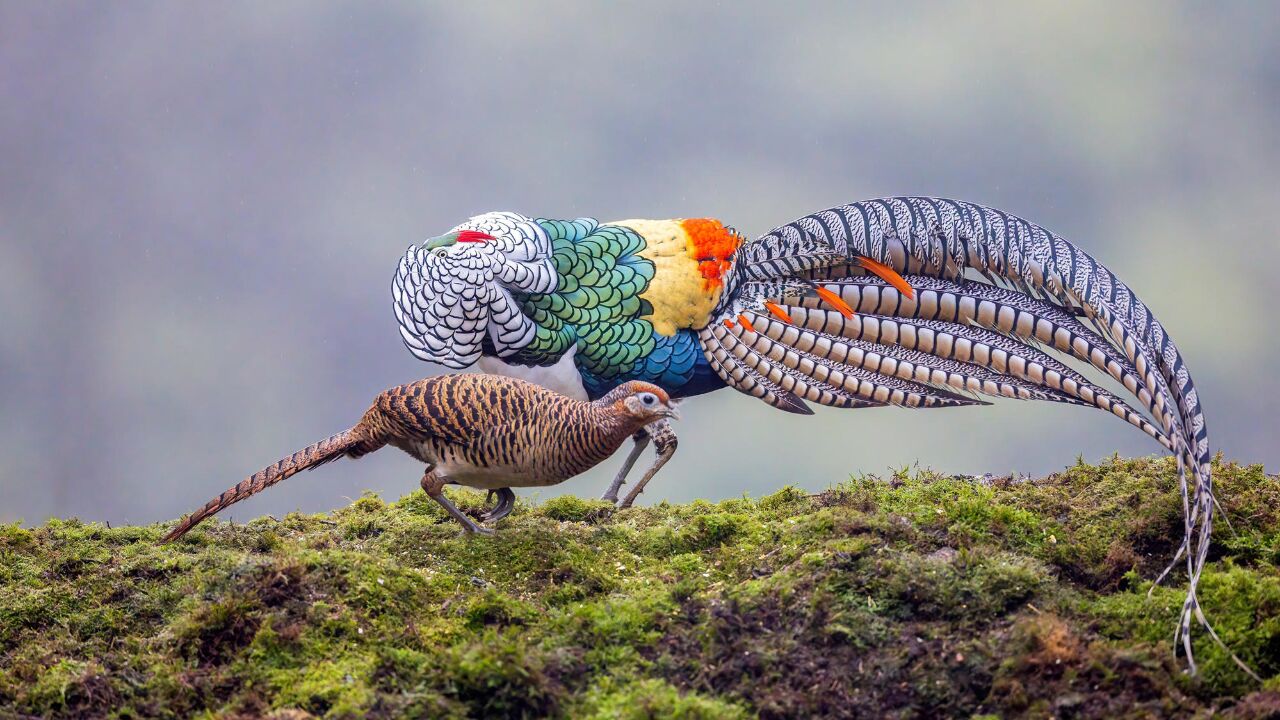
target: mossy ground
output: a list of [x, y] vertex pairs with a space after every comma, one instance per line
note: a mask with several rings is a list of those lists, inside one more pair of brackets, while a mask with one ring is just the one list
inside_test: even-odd
[[[114, 528], [59, 520], [34, 529], [0, 525], [0, 717], [310, 717], [536, 717], [639, 718], [800, 717], [1208, 717], [1276, 717], [1280, 705], [1280, 483], [1257, 468], [1218, 463], [1215, 484], [1235, 531], [1219, 523], [1214, 555], [1201, 583], [1201, 601], [1225, 642], [1266, 679], [1261, 686], [1242, 673], [1201, 632], [1196, 635], [1201, 675], [1189, 678], [1173, 654], [1172, 634], [1186, 579], [1174, 576], [1148, 599], [1150, 583], [1172, 556], [1182, 524], [1171, 461], [1114, 459], [1098, 467], [1081, 464], [1041, 481], [984, 483], [921, 471], [849, 481], [814, 497], [789, 487], [765, 498], [646, 507], [612, 514], [600, 504], [567, 496], [518, 508], [493, 537], [467, 538], [420, 492], [390, 504], [370, 495], [328, 516], [295, 515], [238, 525], [208, 522], [171, 547], [155, 546], [162, 526]], [[465, 509], [479, 510], [482, 494], [450, 491]]]

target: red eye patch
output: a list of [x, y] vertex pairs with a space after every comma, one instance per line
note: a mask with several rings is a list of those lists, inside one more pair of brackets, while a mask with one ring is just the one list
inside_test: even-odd
[[463, 230], [458, 233], [456, 241], [460, 243], [473, 242], [482, 242], [486, 240], [492, 240], [496, 238], [484, 232], [472, 230]]

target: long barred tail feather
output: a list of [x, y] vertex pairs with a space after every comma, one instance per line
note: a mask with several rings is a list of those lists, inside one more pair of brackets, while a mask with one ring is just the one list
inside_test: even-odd
[[[707, 358], [728, 385], [775, 403], [788, 397], [842, 407], [853, 402], [930, 407], [963, 404], [961, 393], [1085, 404], [1111, 412], [1151, 436], [1176, 455], [1184, 510], [1184, 536], [1173, 563], [1185, 560], [1189, 586], [1175, 635], [1195, 673], [1190, 631], [1192, 617], [1221, 645], [1201, 611], [1196, 592], [1208, 553], [1215, 507], [1206, 424], [1196, 391], [1183, 358], [1154, 315], [1120, 279], [1084, 251], [1038, 225], [995, 209], [965, 202], [923, 197], [895, 197], [859, 202], [814, 213], [777, 228], [738, 248], [713, 320], [700, 334]], [[1049, 350], [1104, 372], [1137, 401], [1136, 409], [1049, 355]], [[894, 272], [905, 276], [913, 292], [908, 292]], [[742, 316], [749, 325], [723, 323]]]
[[159, 541], [163, 544], [180, 538], [202, 521], [231, 505], [251, 496], [303, 470], [309, 470], [347, 455], [358, 456], [377, 449], [377, 444], [367, 440], [361, 430], [361, 426], [357, 426], [307, 447], [270, 465], [225, 491], [185, 518]]
[[712, 369], [732, 387], [744, 393], [760, 399], [773, 407], [796, 414], [811, 415], [813, 411], [805, 402], [794, 394], [780, 387], [754, 369], [739, 362], [713, 332], [713, 325], [702, 330], [700, 335], [704, 348], [704, 352]]
[[[990, 392], [990, 385], [969, 388], [979, 393], [1022, 399], [1046, 399], [1095, 406], [1131, 423], [1172, 451], [1172, 442], [1143, 415], [1041, 349], [1040, 344], [1079, 355], [1135, 392], [1145, 410], [1157, 412], [1141, 382], [1096, 344], [1103, 341], [1067, 315], [1056, 315], [1050, 310], [1036, 310], [1025, 296], [1017, 305], [992, 303], [971, 283], [962, 292], [947, 289], [946, 281], [907, 275], [917, 286], [918, 301], [906, 300], [893, 288], [861, 282], [825, 285], [863, 313], [849, 319], [820, 306], [817, 298], [804, 298], [792, 309], [792, 318], [804, 328], [859, 341], [864, 349], [872, 343], [918, 351], [915, 356], [894, 355], [926, 366], [947, 367], [949, 362], [960, 361], [971, 367], [982, 367], [1006, 381], [1017, 380], [1049, 396], [1035, 397], [1004, 391]], [[996, 294], [1009, 292], [990, 287]]]
[[[984, 403], [950, 389], [882, 373], [856, 365], [834, 360], [817, 340], [811, 345], [789, 338], [778, 343], [766, 330], [780, 326], [779, 322], [763, 315], [757, 315], [753, 320], [754, 330], [711, 325], [706, 332], [741, 363], [755, 370], [783, 389], [820, 404], [843, 408], [848, 401], [884, 405], [895, 405], [907, 407], [956, 407]], [[835, 396], [836, 401], [827, 401], [820, 394], [825, 389]]]

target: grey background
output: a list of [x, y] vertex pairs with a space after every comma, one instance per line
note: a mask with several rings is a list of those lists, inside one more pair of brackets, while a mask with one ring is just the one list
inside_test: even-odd
[[[482, 210], [505, 209], [553, 217], [717, 216], [752, 235], [831, 204], [888, 194], [935, 194], [987, 203], [1040, 222], [1098, 255], [1149, 302], [1186, 354], [1207, 410], [1213, 445], [1240, 461], [1280, 464], [1272, 408], [1279, 384], [1274, 306], [1280, 293], [1280, 232], [1275, 215], [1280, 176], [1280, 15], [1273, 4], [1109, 3], [807, 4], [797, 9], [745, 4], [26, 3], [0, 1], [0, 520], [37, 523], [52, 515], [136, 523], [176, 517], [282, 455], [354, 423], [377, 390], [432, 372], [402, 348], [390, 309], [389, 279], [402, 249]], [[789, 482], [816, 489], [856, 473], [920, 463], [953, 472], [1049, 472], [1083, 458], [1158, 451], [1142, 434], [1095, 410], [1027, 404], [926, 413], [884, 409], [790, 417], [727, 390], [687, 404], [680, 452], [644, 499], [764, 495]], [[392, 451], [302, 475], [232, 510], [232, 517], [336, 507], [368, 487], [393, 498], [417, 488], [416, 463]], [[600, 492], [619, 460], [541, 495]]]

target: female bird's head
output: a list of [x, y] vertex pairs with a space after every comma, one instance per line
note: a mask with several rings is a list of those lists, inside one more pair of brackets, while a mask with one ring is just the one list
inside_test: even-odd
[[596, 402], [633, 421], [639, 427], [661, 419], [679, 419], [679, 412], [677, 406], [679, 401], [671, 398], [665, 390], [651, 383], [640, 381], [630, 381], [618, 386], [602, 397]]

